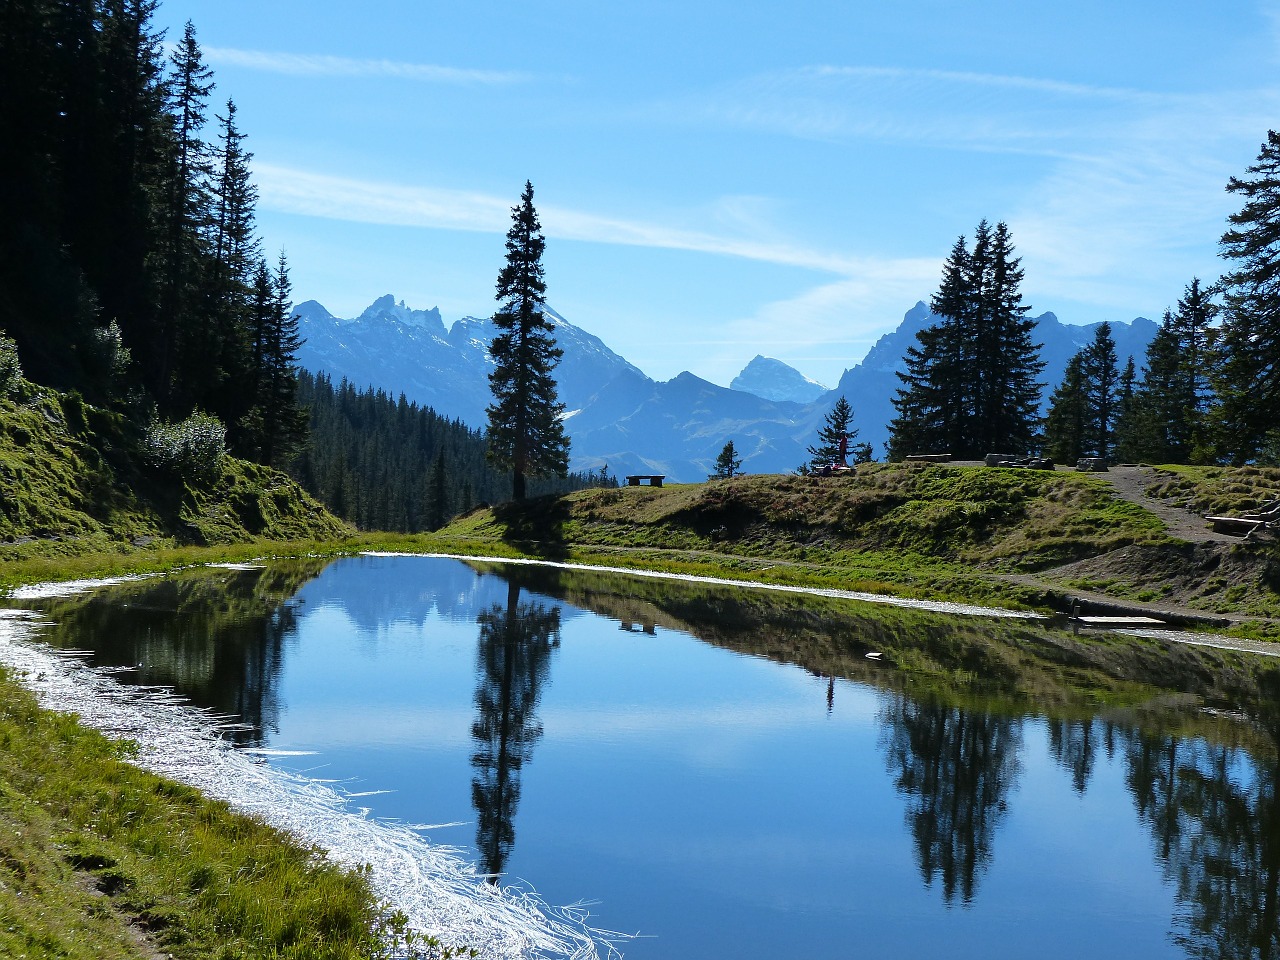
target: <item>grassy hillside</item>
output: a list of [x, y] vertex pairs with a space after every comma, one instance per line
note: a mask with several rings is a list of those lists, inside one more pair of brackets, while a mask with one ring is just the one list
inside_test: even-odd
[[[477, 511], [441, 531], [457, 548], [658, 567], [687, 572], [746, 576], [765, 580], [1034, 607], [1060, 607], [1067, 596], [1091, 593], [1128, 603], [1153, 603], [1185, 611], [1267, 618], [1280, 617], [1280, 560], [1273, 546], [1248, 544], [1189, 544], [1169, 536], [1159, 516], [1118, 496], [1105, 479], [1085, 474], [921, 464], [872, 464], [844, 477], [749, 476], [705, 484], [581, 491], [564, 497]], [[1178, 468], [1160, 472], [1153, 494], [1199, 508], [1245, 509], [1268, 499], [1267, 486], [1280, 478], [1280, 471]]]
[[457, 542], [511, 548], [533, 554], [630, 557], [674, 565], [703, 564], [788, 582], [824, 583], [854, 588], [1014, 602], [1036, 602], [1036, 590], [1012, 589], [997, 574], [1040, 569], [1131, 544], [1165, 542], [1161, 522], [1142, 509], [1111, 497], [1103, 482], [1082, 474], [960, 468], [922, 464], [871, 464], [852, 476], [821, 478], [772, 475], [748, 476], [705, 484], [583, 491], [521, 507], [506, 505], [460, 518], [442, 533]]
[[148, 466], [140, 451], [140, 435], [122, 416], [89, 406], [73, 394], [62, 394], [24, 382], [14, 396], [0, 397], [0, 563], [35, 558], [72, 557], [94, 552], [126, 552], [133, 548], [156, 549], [195, 544], [224, 544], [256, 540], [332, 539], [350, 532], [285, 474], [224, 456], [212, 476], [183, 478], [172, 471]]
[[41, 958], [141, 958], [172, 957], [244, 960], [251, 958], [368, 958], [382, 954], [372, 931], [380, 921], [377, 905], [362, 877], [345, 872], [283, 834], [184, 787], [143, 772], [127, 764], [128, 747], [81, 728], [70, 718], [38, 709], [31, 696], [0, 671], [0, 853], [0, 956]]

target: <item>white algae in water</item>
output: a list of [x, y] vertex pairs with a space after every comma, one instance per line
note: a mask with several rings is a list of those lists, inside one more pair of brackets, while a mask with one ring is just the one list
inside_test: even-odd
[[368, 864], [375, 893], [408, 916], [410, 926], [449, 944], [474, 946], [485, 959], [567, 957], [581, 960], [620, 955], [614, 944], [625, 938], [588, 927], [589, 911], [582, 905], [554, 908], [545, 904], [530, 890], [487, 883], [455, 848], [430, 843], [415, 826], [371, 819], [350, 807], [347, 796], [324, 783], [272, 767], [233, 748], [220, 734], [226, 719], [201, 710], [166, 691], [121, 685], [107, 671], [90, 668], [74, 653], [56, 651], [36, 642], [41, 619], [28, 611], [0, 610], [0, 662], [10, 668], [46, 708], [78, 715], [82, 723], [113, 738], [135, 740], [139, 749], [132, 762], [150, 771], [198, 789], [295, 836], [302, 842], [326, 850], [334, 861], [352, 868]]

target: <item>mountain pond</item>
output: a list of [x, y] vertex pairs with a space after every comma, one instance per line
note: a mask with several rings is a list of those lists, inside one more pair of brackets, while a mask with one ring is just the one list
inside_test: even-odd
[[1272, 658], [1123, 636], [1080, 637], [1043, 623], [953, 616], [862, 603], [569, 570], [427, 557], [365, 557], [278, 562], [255, 568], [195, 570], [30, 604], [54, 622], [41, 639], [124, 671], [122, 682], [169, 686], [195, 704], [234, 716], [243, 725], [227, 735], [265, 763], [341, 784], [372, 817], [426, 825], [430, 840], [456, 847], [497, 884], [528, 884], [549, 904], [589, 903], [592, 926], [636, 935], [617, 944], [627, 959], [861, 957], [1280, 957], [1280, 664]]

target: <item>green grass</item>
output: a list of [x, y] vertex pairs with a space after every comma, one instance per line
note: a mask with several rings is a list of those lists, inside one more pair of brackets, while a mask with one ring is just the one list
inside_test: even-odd
[[122, 416], [86, 405], [75, 396], [62, 395], [25, 382], [17, 397], [0, 397], [0, 563], [39, 556], [64, 557], [125, 550], [134, 545], [160, 549], [193, 544], [230, 544], [261, 538], [280, 540], [339, 538], [349, 531], [284, 473], [225, 456], [213, 477], [185, 479], [144, 465], [135, 429]]
[[1102, 481], [1084, 475], [907, 464], [861, 466], [856, 476], [818, 479], [789, 476], [751, 476], [725, 481], [668, 487], [578, 491], [563, 498], [476, 512], [453, 523], [435, 539], [462, 553], [514, 551], [519, 554], [655, 568], [670, 571], [1010, 605], [1044, 606], [1043, 592], [1011, 585], [1002, 574], [1038, 569], [1130, 545], [1168, 542], [1159, 519], [1139, 507], [1113, 498]]
[[1255, 510], [1267, 502], [1280, 499], [1280, 467], [1229, 467], [1164, 465], [1156, 468], [1159, 481], [1148, 491], [1151, 496], [1166, 500], [1204, 515], [1232, 515]]
[[378, 906], [362, 876], [344, 871], [285, 835], [184, 787], [141, 771], [127, 762], [130, 747], [81, 728], [73, 718], [44, 711], [9, 677], [0, 672], [0, 955], [8, 957], [151, 957], [148, 948], [191, 960], [250, 958], [368, 958], [380, 952], [373, 930], [380, 920]]

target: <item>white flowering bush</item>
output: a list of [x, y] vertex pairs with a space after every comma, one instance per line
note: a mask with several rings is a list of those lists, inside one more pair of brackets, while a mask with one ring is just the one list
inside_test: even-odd
[[16, 342], [11, 338], [0, 332], [0, 392], [7, 396], [13, 396], [17, 391], [23, 374], [18, 355]]
[[216, 475], [226, 451], [226, 428], [216, 417], [197, 411], [178, 424], [155, 420], [147, 428], [144, 440], [147, 459], [155, 467], [173, 472], [184, 478], [208, 478]]
[[130, 352], [124, 344], [121, 330], [114, 319], [107, 326], [97, 328], [92, 332], [97, 355], [105, 359], [112, 380], [121, 380], [126, 374], [131, 358]]

